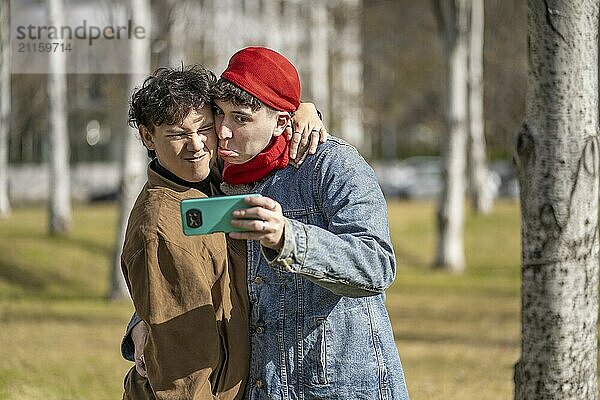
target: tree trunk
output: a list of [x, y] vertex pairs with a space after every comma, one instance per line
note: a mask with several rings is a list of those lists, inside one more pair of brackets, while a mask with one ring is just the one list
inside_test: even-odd
[[243, 42], [247, 44], [260, 44], [263, 42], [262, 33], [263, 27], [261, 19], [262, 18], [261, 9], [261, 0], [244, 0], [243, 4], [244, 6], [243, 25], [246, 28], [242, 30]]
[[277, 51], [282, 51], [283, 38], [282, 35], [282, 13], [280, 0], [263, 0], [263, 28], [269, 27], [266, 30], [264, 40], [266, 46]]
[[169, 0], [169, 21], [168, 40], [169, 46], [168, 50], [169, 54], [169, 65], [174, 68], [179, 68], [183, 63], [185, 66], [187, 61], [185, 56], [186, 52], [186, 32], [191, 21], [188, 17], [189, 7], [187, 0]]
[[[124, 240], [129, 215], [133, 205], [146, 179], [146, 168], [147, 160], [146, 151], [139, 138], [138, 132], [132, 129], [126, 128], [124, 132], [121, 165], [122, 174], [120, 184], [119, 211], [119, 225], [111, 278], [109, 298], [114, 299], [127, 298], [128, 292], [121, 270], [120, 257]], [[131, 63], [138, 66], [134, 69], [140, 73], [131, 73], [128, 94], [131, 95], [136, 86], [141, 85], [150, 72], [150, 40], [131, 40]], [[134, 24], [145, 27], [150, 27], [151, 9], [149, 0], [129, 0], [130, 11]]]
[[11, 72], [10, 74], [11, 62], [10, 31], [10, 0], [1, 0], [0, 13], [0, 119], [0, 217], [7, 217], [11, 212], [11, 208], [8, 193], [8, 157], [11, 105]]
[[[49, 52], [49, 63], [48, 86], [50, 142], [51, 151], [50, 164], [50, 193], [49, 216], [49, 231], [53, 234], [61, 234], [70, 230], [71, 220], [70, 180], [69, 159], [69, 140], [67, 127], [66, 56], [62, 51]], [[47, 6], [50, 26], [64, 26], [63, 0], [48, 0]]]
[[330, 25], [327, 6], [325, 2], [318, 0], [312, 0], [310, 10], [310, 23], [308, 27], [310, 35], [310, 85], [311, 99], [317, 106], [328, 121], [329, 114], [329, 70], [328, 72], [329, 63], [328, 30]]
[[213, 52], [215, 59], [215, 64], [214, 69], [216, 75], [220, 76], [221, 72], [227, 67], [229, 59], [238, 49], [233, 39], [237, 38], [236, 33], [242, 31], [242, 27], [238, 27], [238, 23], [234, 18], [234, 12], [235, 6], [232, 0], [211, 0], [211, 5], [214, 17], [212, 23], [213, 33]]
[[[284, 55], [291, 60], [298, 70], [302, 81], [303, 64], [299, 63], [301, 55], [306, 54], [301, 47], [303, 36], [303, 32], [306, 28], [303, 23], [306, 19], [302, 12], [302, 2], [297, 0], [287, 0], [283, 3], [282, 16], [282, 24], [280, 24], [282, 44], [281, 50]], [[313, 28], [318, 29], [318, 27]]]
[[360, 25], [362, 6], [362, 0], [342, 0], [337, 3], [341, 24], [338, 28], [339, 32], [334, 38], [338, 53], [336, 57], [333, 76], [335, 80], [335, 93], [331, 93], [335, 98], [333, 107], [338, 115], [339, 135], [344, 139], [358, 148], [366, 156], [370, 155], [370, 141], [364, 134], [362, 113], [363, 109], [362, 98], [363, 89], [362, 36]]
[[516, 156], [521, 191], [522, 245], [522, 324], [521, 357], [515, 368], [515, 399], [557, 400], [568, 399], [597, 399], [598, 235], [598, 29], [598, 1], [554, 2], [530, 0], [528, 19], [529, 64], [526, 117], [518, 137]]
[[455, 0], [448, 3], [446, 30], [447, 74], [447, 103], [446, 120], [447, 130], [443, 152], [444, 184], [438, 207], [438, 242], [435, 266], [457, 273], [463, 272], [465, 265], [463, 236], [465, 189], [465, 171], [467, 128], [467, 81], [468, 59], [468, 0]]
[[489, 182], [490, 176], [487, 165], [485, 150], [486, 146], [484, 132], [484, 107], [483, 84], [483, 56], [484, 34], [484, 0], [472, 0], [469, 51], [469, 135], [470, 140], [469, 153], [469, 171], [472, 205], [476, 213], [488, 214], [492, 211], [494, 195], [493, 184]]

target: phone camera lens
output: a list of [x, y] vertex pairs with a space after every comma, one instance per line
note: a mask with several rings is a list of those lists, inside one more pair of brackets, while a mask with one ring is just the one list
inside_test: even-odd
[[197, 228], [201, 226], [202, 226], [203, 221], [202, 220], [202, 214], [200, 210], [196, 209], [191, 209], [186, 212], [186, 219], [187, 225], [191, 228]]

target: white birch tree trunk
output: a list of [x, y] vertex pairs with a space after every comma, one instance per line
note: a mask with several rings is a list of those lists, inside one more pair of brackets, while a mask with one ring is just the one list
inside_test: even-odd
[[328, 13], [327, 2], [320, 0], [312, 0], [310, 10], [310, 22], [308, 25], [310, 36], [310, 92], [312, 96], [311, 101], [313, 101], [326, 119], [329, 120], [329, 57], [328, 32], [330, 23]]
[[212, 23], [213, 33], [213, 52], [215, 60], [214, 72], [218, 77], [227, 67], [228, 61], [235, 51], [239, 50], [236, 46], [234, 40], [237, 31], [241, 29], [237, 24], [239, 23], [234, 20], [234, 5], [233, 0], [211, 0], [214, 18]]
[[[70, 188], [69, 143], [67, 120], [67, 107], [66, 56], [64, 52], [57, 51], [49, 53], [48, 93], [49, 109], [50, 146], [51, 150], [50, 163], [50, 191], [49, 214], [49, 231], [53, 234], [61, 234], [70, 230], [71, 222], [71, 207]], [[50, 26], [64, 26], [64, 18], [63, 0], [48, 0], [47, 5]]]
[[263, 25], [262, 25], [260, 5], [261, 1], [259, 0], [244, 0], [244, 10], [243, 23], [244, 29], [242, 30], [243, 40], [245, 44], [259, 45], [264, 43], [262, 35]]
[[282, 23], [280, 24], [282, 45], [282, 53], [295, 65], [298, 70], [302, 81], [302, 70], [306, 68], [305, 62], [300, 63], [301, 57], [305, 54], [301, 48], [303, 36], [303, 31], [306, 28], [303, 23], [305, 19], [302, 13], [302, 2], [297, 0], [286, 0], [283, 2], [282, 19]]
[[216, 69], [216, 54], [217, 41], [215, 36], [217, 32], [215, 24], [215, 10], [214, 2], [219, 0], [203, 0], [202, 5], [202, 13], [201, 20], [203, 24], [202, 45], [202, 51], [203, 51], [201, 64], [212, 70], [218, 77], [221, 71]]
[[263, 0], [263, 29], [265, 29], [265, 36], [264, 40], [266, 46], [277, 51], [283, 52], [282, 47], [283, 43], [282, 32], [283, 25], [282, 24], [282, 19], [281, 4], [280, 0]]
[[469, 126], [469, 164], [470, 190], [473, 207], [476, 213], [488, 214], [492, 210], [494, 197], [493, 184], [489, 183], [490, 175], [487, 165], [485, 149], [486, 145], [484, 131], [484, 106], [483, 83], [483, 57], [484, 35], [484, 0], [471, 0], [472, 4], [471, 11], [470, 37], [469, 48]]
[[[122, 176], [120, 182], [119, 211], [119, 224], [112, 271], [109, 298], [114, 299], [127, 298], [128, 290], [122, 274], [120, 260], [129, 215], [133, 205], [146, 179], [147, 153], [139, 138], [138, 131], [126, 127], [124, 131], [121, 165]], [[139, 73], [130, 73], [129, 89], [127, 95], [131, 95], [136, 86], [141, 85], [150, 72], [150, 40], [131, 40], [131, 64], [138, 64], [135, 69]], [[150, 36], [151, 11], [150, 0], [129, 0], [129, 11], [134, 24], [145, 27]], [[123, 119], [126, 120], [126, 113]]]
[[364, 155], [368, 156], [370, 152], [370, 141], [365, 138], [363, 124], [362, 111], [363, 75], [362, 56], [362, 39], [360, 19], [362, 8], [362, 0], [340, 0], [337, 5], [341, 7], [342, 23], [339, 32], [335, 38], [338, 49], [337, 59], [334, 76], [336, 80], [335, 87], [336, 106], [334, 108], [339, 120], [339, 135], [350, 143], [359, 148]]
[[8, 192], [8, 155], [10, 124], [11, 104], [11, 57], [10, 36], [10, 0], [1, 0], [0, 7], [0, 108], [0, 218], [6, 217], [11, 213], [11, 209]]
[[464, 271], [465, 263], [463, 237], [464, 219], [467, 122], [467, 82], [468, 60], [468, 0], [449, 0], [447, 10], [446, 35], [447, 69], [446, 134], [444, 147], [442, 151], [444, 175], [444, 183], [437, 214], [438, 232], [437, 251], [435, 266], [457, 273]]
[[169, 54], [169, 65], [174, 68], [179, 68], [182, 64], [186, 65], [187, 61], [185, 56], [186, 52], [186, 38], [189, 27], [190, 20], [188, 17], [188, 13], [190, 8], [187, 0], [169, 0], [169, 14], [170, 18], [169, 23], [168, 40], [169, 46], [168, 50]]
[[528, 26], [529, 64], [526, 117], [518, 137], [516, 156], [520, 186], [522, 230], [522, 315], [521, 357], [515, 368], [515, 400], [597, 399], [598, 233], [598, 1], [556, 2], [529, 0]]

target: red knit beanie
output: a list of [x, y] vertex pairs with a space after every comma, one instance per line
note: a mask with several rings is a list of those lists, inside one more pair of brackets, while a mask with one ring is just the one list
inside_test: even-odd
[[229, 61], [227, 69], [220, 76], [246, 91], [265, 104], [277, 110], [292, 112], [296, 111], [300, 103], [300, 80], [296, 69], [286, 57], [272, 50], [262, 47], [247, 47], [234, 54]]

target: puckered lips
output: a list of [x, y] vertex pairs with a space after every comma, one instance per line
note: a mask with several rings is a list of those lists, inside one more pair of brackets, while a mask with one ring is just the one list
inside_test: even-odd
[[218, 153], [220, 157], [225, 158], [235, 157], [238, 156], [238, 153], [232, 150], [227, 149], [220, 147], [218, 149]]

